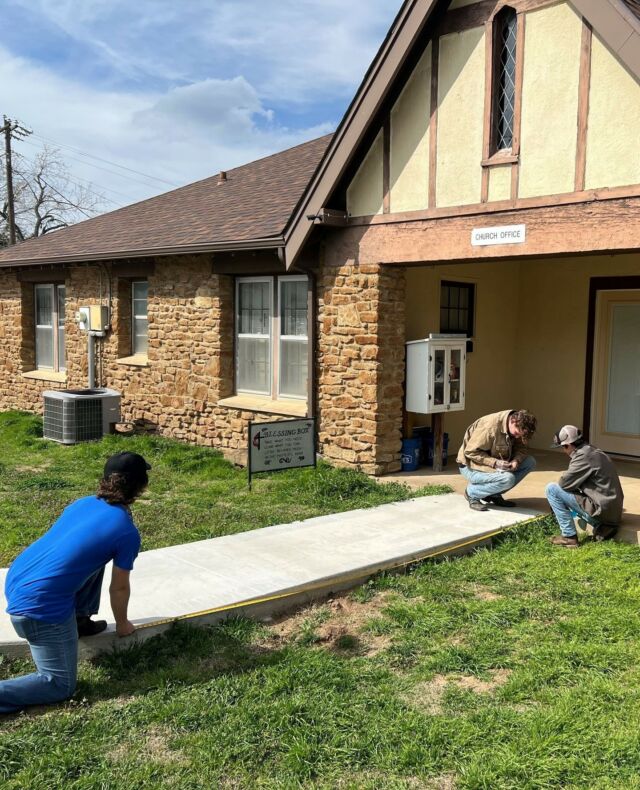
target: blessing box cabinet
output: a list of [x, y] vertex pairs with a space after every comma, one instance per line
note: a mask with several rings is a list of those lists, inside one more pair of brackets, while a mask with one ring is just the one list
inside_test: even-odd
[[466, 336], [432, 334], [426, 339], [411, 341], [406, 344], [406, 409], [410, 412], [429, 414], [463, 410], [465, 406]]

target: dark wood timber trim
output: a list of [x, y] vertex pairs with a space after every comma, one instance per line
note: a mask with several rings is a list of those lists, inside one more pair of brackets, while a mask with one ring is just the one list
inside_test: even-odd
[[287, 266], [293, 266], [312, 229], [306, 219], [309, 214], [314, 214], [331, 199], [331, 195], [348, 169], [354, 153], [363, 141], [376, 116], [391, 93], [391, 86], [407, 61], [414, 45], [423, 41], [425, 47], [443, 7], [437, 0], [405, 0], [386, 37], [337, 129], [327, 150], [304, 194], [293, 213], [286, 229], [286, 256]]
[[517, 17], [516, 67], [515, 78], [515, 98], [512, 147], [512, 154], [517, 157], [517, 161], [513, 164], [511, 174], [511, 199], [515, 201], [518, 196], [520, 168], [519, 160], [521, 143], [522, 103], [522, 99], [524, 76], [524, 66], [526, 31], [526, 15], [518, 12]]
[[247, 275], [273, 275], [286, 273], [285, 266], [274, 253], [248, 253], [222, 254], [214, 256], [212, 262], [212, 274]]
[[629, 198], [640, 198], [640, 184], [627, 187], [608, 188], [556, 195], [500, 201], [484, 204], [480, 203], [451, 207], [438, 208], [392, 214], [387, 217], [380, 215], [371, 215], [364, 217], [354, 217], [349, 220], [349, 226], [389, 224], [477, 215], [490, 215], [509, 211], [562, 206], [584, 203], [589, 203]]
[[584, 190], [585, 183], [586, 161], [587, 138], [591, 73], [592, 39], [592, 29], [589, 23], [583, 19], [580, 63], [577, 142], [576, 157], [575, 188], [576, 192]]
[[504, 151], [500, 151], [487, 159], [483, 159], [480, 165], [484, 168], [489, 168], [518, 163], [519, 157]]
[[[397, 224], [392, 227], [371, 227], [360, 240], [360, 260], [374, 259], [383, 264], [399, 265], [508, 259], [638, 251], [640, 247], [640, 199], [635, 198], [507, 211], [500, 214], [492, 221], [486, 216], [453, 217], [426, 222]], [[471, 230], [480, 227], [491, 227], [524, 224], [526, 228], [526, 242], [519, 244], [471, 246]]]
[[58, 267], [54, 268], [25, 270], [18, 270], [16, 274], [18, 282], [23, 283], [44, 284], [53, 283], [60, 284], [64, 283], [67, 272]]
[[640, 289], [640, 276], [623, 276], [621, 277], [596, 277], [590, 279], [588, 310], [586, 358], [585, 367], [585, 381], [583, 419], [583, 435], [589, 441], [592, 406], [594, 358], [595, 341], [597, 296], [600, 290], [635, 290]]
[[438, 97], [439, 75], [439, 40], [435, 37], [432, 41], [430, 108], [429, 141], [429, 171], [428, 204], [429, 208], [435, 208], [437, 197], [437, 143], [438, 121]]
[[435, 32], [439, 36], [460, 32], [480, 26], [492, 20], [504, 6], [508, 6], [519, 13], [524, 13], [560, 3], [562, 0], [481, 0], [481, 2], [449, 11]]
[[123, 278], [130, 278], [141, 277], [145, 278], [154, 274], [155, 270], [155, 261], [151, 260], [147, 261], [134, 261], [114, 262], [112, 266], [112, 272], [113, 276]]
[[[483, 162], [489, 162], [491, 155], [491, 145], [494, 103], [493, 99], [494, 63], [494, 27], [493, 22], [487, 21], [485, 25], [485, 87], [484, 110], [483, 141]], [[481, 203], [487, 203], [489, 194], [489, 170], [483, 167], [481, 185]]]
[[391, 206], [390, 183], [391, 177], [390, 173], [391, 169], [391, 122], [388, 115], [383, 126], [383, 214], [389, 214], [391, 210]]

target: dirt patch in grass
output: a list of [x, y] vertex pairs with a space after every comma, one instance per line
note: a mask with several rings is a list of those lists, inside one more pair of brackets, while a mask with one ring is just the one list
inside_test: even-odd
[[[413, 776], [398, 778], [393, 782], [393, 787], [404, 788], [408, 790], [456, 790], [456, 776], [449, 774], [436, 777], [425, 778]], [[383, 788], [390, 783], [389, 775], [383, 772], [369, 771], [363, 771], [356, 774], [350, 774], [337, 778], [333, 787], [353, 790], [360, 787], [369, 788]], [[321, 786], [327, 787], [321, 780], [318, 784], [314, 783], [311, 787]]]
[[483, 585], [475, 584], [471, 586], [470, 591], [475, 598], [484, 601], [494, 601], [502, 599], [503, 596], [495, 593], [489, 588]]
[[412, 707], [416, 708], [429, 715], [437, 715], [443, 712], [443, 707], [442, 703], [445, 692], [450, 680], [447, 676], [441, 675], [436, 675], [432, 680], [417, 684], [410, 692], [403, 695], [404, 701]]
[[461, 689], [469, 690], [477, 694], [491, 693], [501, 686], [505, 685], [511, 674], [511, 670], [501, 669], [493, 672], [490, 680], [482, 680], [474, 676], [448, 675], [436, 675], [431, 680], [417, 684], [411, 691], [406, 693], [403, 698], [406, 703], [430, 715], [437, 715], [443, 712], [443, 699], [448, 686], [454, 685]]
[[140, 744], [137, 749], [130, 742], [124, 741], [111, 751], [107, 753], [107, 759], [115, 763], [124, 761], [134, 754], [137, 762], [142, 763], [151, 762], [160, 765], [189, 763], [187, 757], [181, 752], [170, 747], [169, 742], [172, 736], [168, 729], [160, 727], [155, 727], [142, 734], [138, 742]]
[[34, 472], [34, 473], [41, 472], [46, 469], [51, 465], [50, 460], [41, 464], [35, 465], [15, 465], [15, 471], [19, 473], [23, 473]]
[[511, 670], [502, 669], [493, 671], [491, 680], [485, 681], [473, 676], [458, 676], [450, 679], [462, 689], [467, 689], [477, 693], [489, 693], [506, 684], [511, 674]]
[[282, 618], [270, 625], [268, 641], [274, 644], [296, 641], [308, 634], [310, 643], [326, 649], [370, 655], [375, 655], [388, 647], [391, 642], [390, 636], [372, 634], [366, 630], [367, 623], [385, 607], [393, 593], [384, 592], [365, 602], [359, 602], [347, 596], [334, 597], [323, 603], [314, 604]]

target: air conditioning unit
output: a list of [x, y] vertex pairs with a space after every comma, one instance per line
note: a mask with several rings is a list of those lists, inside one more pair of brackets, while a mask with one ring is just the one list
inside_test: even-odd
[[84, 441], [96, 440], [111, 432], [113, 424], [120, 422], [120, 393], [109, 388], [50, 391], [44, 391], [44, 422], [43, 437], [64, 444], [73, 444]]

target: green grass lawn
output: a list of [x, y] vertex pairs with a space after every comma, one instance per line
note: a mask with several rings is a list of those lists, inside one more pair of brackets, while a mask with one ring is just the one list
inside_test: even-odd
[[[301, 788], [524, 790], [528, 788], [640, 788], [640, 551], [631, 545], [590, 543], [575, 551], [553, 549], [547, 539], [556, 529], [551, 519], [541, 519], [500, 538], [492, 551], [482, 550], [463, 558], [419, 564], [403, 575], [382, 577], [340, 599], [319, 604], [270, 625], [232, 619], [217, 627], [194, 629], [182, 625], [142, 645], [81, 664], [78, 691], [70, 703], [0, 720], [0, 788], [37, 790], [95, 788]], [[204, 496], [203, 471], [211, 454], [149, 439], [135, 441], [143, 453], [156, 446], [159, 484], [176, 487], [169, 504], [192, 487]], [[307, 477], [282, 475], [257, 482], [262, 496], [280, 484], [297, 491], [281, 506], [290, 516], [306, 506]], [[89, 479], [100, 469], [95, 446], [74, 449], [86, 457], [85, 478]], [[167, 462], [173, 451], [185, 460], [190, 451], [204, 454], [194, 470]], [[73, 463], [61, 470], [57, 460], [37, 475], [66, 480]], [[0, 664], [0, 679], [27, 670], [28, 661]], [[324, 495], [335, 510], [345, 493], [334, 472], [322, 470], [333, 482], [337, 499]], [[240, 529], [251, 528], [246, 508], [236, 510]], [[65, 448], [48, 448], [42, 456], [64, 458]], [[6, 452], [6, 470], [14, 469], [15, 457]], [[81, 478], [65, 494], [81, 494]], [[356, 503], [370, 502], [361, 490]], [[54, 487], [37, 491], [59, 495]], [[213, 517], [200, 508], [203, 521]]]
[[252, 491], [248, 492], [246, 472], [225, 461], [219, 452], [152, 436], [107, 436], [102, 441], [64, 446], [42, 439], [42, 420], [35, 416], [13, 411], [0, 414], [0, 567], [6, 567], [22, 549], [42, 534], [70, 501], [95, 492], [106, 458], [111, 454], [125, 449], [141, 453], [152, 465], [149, 490], [133, 505], [134, 518], [141, 531], [144, 550], [220, 536], [330, 513], [377, 505], [450, 490], [446, 487], [432, 487], [413, 492], [398, 483], [379, 484], [362, 474], [321, 464], [316, 470], [310, 468], [255, 476]]

